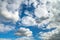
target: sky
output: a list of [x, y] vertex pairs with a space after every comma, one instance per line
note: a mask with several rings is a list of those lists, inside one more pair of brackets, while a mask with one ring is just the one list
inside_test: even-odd
[[60, 18], [59, 20], [60, 16], [60, 3], [59, 5], [60, 1], [60, 0], [0, 0], [0, 40], [60, 40]]

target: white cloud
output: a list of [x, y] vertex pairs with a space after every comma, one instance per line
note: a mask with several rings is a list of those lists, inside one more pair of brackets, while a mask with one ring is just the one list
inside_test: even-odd
[[[40, 32], [39, 34], [41, 35], [39, 38], [43, 39], [43, 40], [53, 40], [54, 39], [54, 40], [60, 39], [60, 35], [59, 34], [60, 34], [60, 28], [58, 28], [52, 31], [49, 31], [49, 32]], [[59, 35], [59, 36], [58, 35]]]
[[19, 38], [16, 38], [16, 40], [34, 40], [34, 38], [32, 37], [23, 37]]
[[[49, 23], [51, 20], [53, 16], [54, 16], [52, 12], [48, 13], [48, 11], [51, 11], [51, 9], [48, 9], [51, 8], [52, 4], [49, 6], [49, 8], [47, 8], [48, 5], [46, 5], [47, 0], [40, 0], [40, 5], [38, 5], [38, 7], [35, 9], [35, 16], [36, 16], [36, 19], [35, 20], [37, 25], [38, 25], [38, 27], [41, 27], [41, 25]], [[36, 20], [37, 19], [37, 20]]]
[[60, 1], [58, 0], [56, 0], [52, 2], [52, 7], [51, 11], [52, 9], [51, 13], [52, 12], [54, 16], [52, 17], [50, 21], [51, 21], [51, 24], [47, 26], [49, 27], [46, 28], [54, 28], [52, 27], [60, 28], [59, 25], [60, 27], [60, 6], [59, 5]]
[[36, 7], [35, 13], [36, 17], [40, 18], [43, 17], [48, 17], [48, 13], [46, 7], [47, 6], [40, 7], [40, 4], [37, 9]]
[[[19, 10], [17, 9], [20, 9], [20, 5], [22, 2], [23, 1], [23, 3], [27, 4], [28, 3], [27, 0], [25, 1], [23, 0], [17, 0], [19, 1], [15, 0], [3, 0], [5, 1], [1, 1], [1, 5], [0, 10], [1, 8], [0, 12], [1, 10], [0, 15], [0, 21], [3, 22], [11, 22], [11, 21], [15, 23], [16, 22], [19, 20], [20, 20], [19, 15], [21, 13], [18, 13]], [[29, 16], [25, 17], [22, 18], [22, 24], [25, 26], [31, 26], [36, 25], [40, 26], [42, 24], [46, 22], [50, 22], [45, 18], [47, 18], [49, 15], [47, 11], [46, 4], [45, 6], [46, 2], [45, 0], [41, 0], [42, 3], [44, 3], [44, 5], [39, 5], [37, 9], [36, 7], [35, 13], [36, 17], [40, 18], [38, 19], [39, 21], [41, 23], [37, 23], [36, 21], [37, 20], [33, 18], [29, 15], [32, 15], [28, 13], [30, 12], [26, 12], [27, 16], [28, 14]], [[38, 4], [39, 3], [35, 0], [30, 0], [29, 3], [30, 4], [34, 2], [34, 4], [33, 4], [35, 8]], [[42, 19], [46, 19], [46, 20], [42, 20]], [[41, 7], [40, 8], [40, 6], [41, 6]], [[4, 9], [4, 10], [3, 11], [3, 9]], [[17, 10], [17, 11], [16, 12], [16, 10]], [[51, 16], [51, 15], [50, 14], [50, 16]], [[27, 20], [26, 21], [26, 19], [27, 19]], [[39, 19], [40, 19], [41, 20], [39, 20]]]
[[29, 30], [31, 29], [25, 28], [20, 28], [15, 34], [18, 36], [28, 36], [26, 37], [32, 36], [32, 31]]
[[49, 32], [41, 33], [41, 37], [39, 38], [42, 38], [44, 40], [60, 40], [60, 18], [59, 20], [60, 16], [60, 6], [59, 5], [60, 1], [58, 0], [59, 1], [56, 0], [51, 3], [53, 3], [52, 8], [52, 12], [54, 16], [51, 18], [51, 25], [50, 23], [47, 27], [47, 29], [56, 28], [56, 29]]
[[22, 24], [27, 26], [31, 26], [36, 25], [35, 19], [29, 16], [25, 16], [27, 17], [23, 17], [22, 20]]
[[13, 22], [17, 22], [19, 19], [19, 13], [18, 12], [21, 1], [20, 0], [16, 1], [18, 0], [3, 0], [5, 1], [0, 1], [0, 21], [3, 22], [8, 22], [12, 21]]
[[[26, 26], [38, 25], [38, 27], [41, 27], [41, 25], [46, 24], [50, 22], [52, 17], [53, 17], [53, 14], [52, 13], [48, 13], [48, 9], [45, 7], [47, 7], [46, 4], [47, 0], [42, 0], [40, 1], [44, 4], [42, 6], [41, 2], [39, 6], [38, 3], [36, 0], [30, 0], [30, 2], [29, 0], [30, 4], [34, 2], [34, 7], [37, 6], [39, 7], [36, 7], [35, 12], [35, 14], [36, 18], [32, 18], [32, 15], [28, 13], [30, 12], [24, 12], [28, 15], [30, 16], [26, 16], [22, 18], [22, 24]], [[27, 0], [26, 1], [27, 3]], [[25, 1], [24, 2], [25, 4]], [[49, 9], [49, 11], [50, 11], [50, 10]]]
[[0, 32], [7, 32], [15, 29], [15, 27], [10, 26], [2, 24], [0, 24]]
[[48, 15], [47, 5], [46, 4], [47, 0], [40, 0], [40, 2], [38, 6], [35, 10], [35, 13], [36, 17], [40, 18], [43, 17], [48, 17], [49, 13]]
[[56, 28], [56, 29], [48, 32], [42, 33], [44, 32], [40, 33], [41, 37], [39, 38], [42, 38], [44, 40], [60, 40], [60, 6], [59, 5], [60, 1], [58, 0], [53, 0], [52, 3], [52, 11], [50, 12], [52, 12], [54, 16], [52, 17], [50, 21], [52, 22], [47, 26], [47, 29]]

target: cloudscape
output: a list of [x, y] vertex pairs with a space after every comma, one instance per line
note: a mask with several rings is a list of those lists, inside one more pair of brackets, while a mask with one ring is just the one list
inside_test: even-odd
[[60, 40], [60, 0], [0, 0], [0, 40]]

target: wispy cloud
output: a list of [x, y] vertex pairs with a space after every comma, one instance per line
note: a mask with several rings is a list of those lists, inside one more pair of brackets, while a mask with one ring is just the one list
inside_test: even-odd
[[11, 40], [13, 39], [7, 38], [0, 38], [0, 40]]
[[16, 38], [16, 40], [34, 40], [34, 38], [32, 37], [23, 37], [19, 38]]

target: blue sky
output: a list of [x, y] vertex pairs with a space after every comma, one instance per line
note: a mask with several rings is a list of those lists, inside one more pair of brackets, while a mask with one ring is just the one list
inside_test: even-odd
[[[0, 13], [0, 40], [5, 40], [3, 39], [7, 40], [11, 40], [9, 39], [14, 40], [47, 40], [47, 38], [44, 39], [44, 37], [51, 37], [49, 36], [58, 32], [59, 26], [58, 27], [57, 22], [59, 24], [58, 20], [59, 22], [59, 15], [58, 17], [54, 15], [57, 13], [53, 14], [51, 11], [50, 13], [51, 9], [50, 10], [51, 6], [51, 2], [52, 3], [56, 1], [52, 1], [52, 2], [48, 0], [0, 0], [1, 5], [0, 10], [1, 8]], [[47, 2], [49, 2], [48, 6], [47, 3]], [[59, 9], [54, 8], [57, 10]], [[54, 9], [53, 12], [55, 12]], [[57, 20], [55, 19], [58, 18]]]

